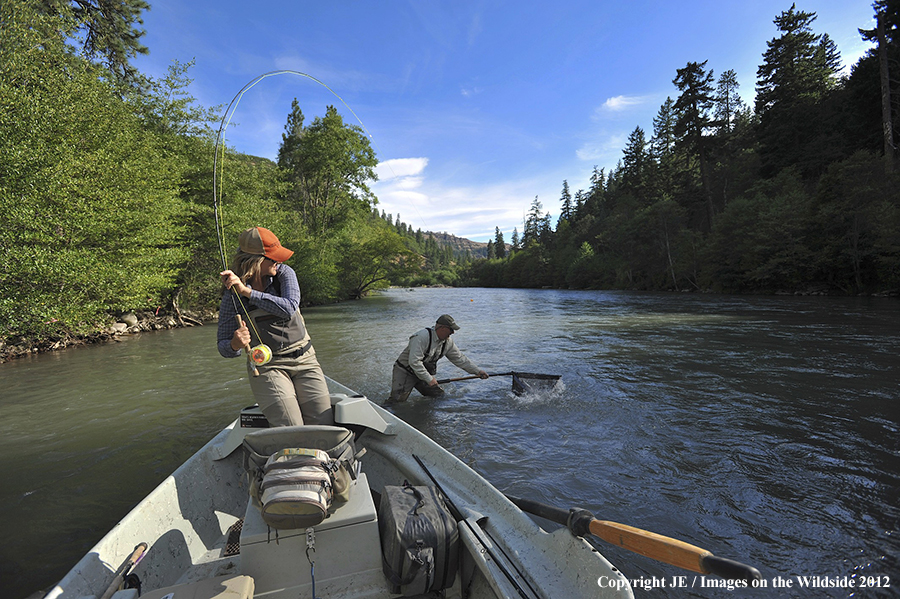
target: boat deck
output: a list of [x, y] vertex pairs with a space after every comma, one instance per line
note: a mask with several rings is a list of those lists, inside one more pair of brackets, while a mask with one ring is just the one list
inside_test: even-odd
[[[240, 427], [240, 421], [254, 422], [253, 414], [237, 419], [180, 467], [127, 515], [47, 594], [46, 599], [99, 599], [124, 559], [141, 542], [150, 547], [134, 570], [142, 582], [142, 597], [175, 585], [197, 584], [223, 577], [252, 577], [253, 597], [271, 599], [326, 597], [346, 599], [394, 599], [383, 569], [377, 513], [378, 499], [386, 485], [401, 485], [406, 479], [413, 485], [437, 486], [452, 505], [459, 535], [458, 573], [451, 587], [443, 591], [442, 597], [479, 599], [561, 597], [633, 597], [626, 578], [589, 544], [564, 529], [546, 532], [484, 479], [430, 439], [361, 396], [348, 396], [340, 385], [332, 389], [337, 422], [356, 433], [356, 450], [365, 449], [359, 474], [351, 488], [349, 501], [312, 529], [275, 531], [263, 522], [258, 508], [250, 498], [241, 443], [251, 428]], [[600, 588], [596, 582], [601, 575], [620, 582], [618, 588]], [[135, 588], [116, 592], [113, 599], [137, 599]]]

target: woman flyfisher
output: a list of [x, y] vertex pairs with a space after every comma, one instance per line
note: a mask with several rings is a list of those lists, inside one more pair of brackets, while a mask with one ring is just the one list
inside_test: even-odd
[[[261, 227], [244, 230], [239, 237], [239, 249], [235, 255], [230, 269], [220, 273], [224, 291], [220, 305], [217, 339], [218, 351], [226, 358], [237, 358], [250, 345], [266, 345], [271, 352], [271, 360], [257, 367], [260, 376], [249, 376], [251, 389], [258, 404], [272, 427], [309, 424], [334, 424], [333, 415], [327, 384], [300, 311], [301, 292], [295, 271], [284, 262], [293, 255], [293, 251], [283, 247], [273, 232]], [[248, 361], [248, 369], [255, 365]]]

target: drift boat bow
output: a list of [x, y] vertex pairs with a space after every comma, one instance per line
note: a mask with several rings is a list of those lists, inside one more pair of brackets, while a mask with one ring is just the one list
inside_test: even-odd
[[547, 533], [491, 484], [424, 434], [350, 389], [328, 379], [337, 425], [352, 431], [357, 451], [365, 449], [347, 501], [314, 528], [276, 531], [264, 524], [257, 504], [249, 499], [243, 441], [264, 419], [257, 408], [249, 408], [168, 477], [109, 532], [45, 595], [46, 599], [137, 599], [137, 588], [119, 590], [115, 580], [133, 575], [141, 582], [141, 598], [248, 598], [385, 599], [396, 597], [384, 573], [376, 504], [387, 485], [438, 486], [451, 508], [458, 533], [457, 573], [452, 585], [432, 597], [488, 599], [523, 598], [633, 598], [628, 580], [587, 542], [563, 528]]

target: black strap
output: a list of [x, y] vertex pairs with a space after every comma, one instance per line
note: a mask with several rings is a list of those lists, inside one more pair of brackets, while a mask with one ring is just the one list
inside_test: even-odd
[[418, 512], [419, 508], [424, 507], [426, 503], [424, 497], [420, 491], [414, 486], [409, 483], [408, 480], [404, 480], [403, 485], [404, 490], [407, 489], [411, 490], [417, 499], [417, 503], [412, 512], [417, 516], [419, 515]]
[[[425, 352], [426, 357], [429, 355], [432, 344], [432, 333], [436, 334], [433, 328], [428, 328], [429, 336], [429, 341], [428, 346]], [[442, 343], [441, 348], [437, 357], [434, 361], [435, 363], [441, 359], [444, 355], [446, 350], [446, 339]]]
[[312, 346], [312, 341], [310, 340], [304, 346], [297, 350], [288, 353], [282, 354], [275, 354], [276, 357], [283, 358], [296, 358], [301, 356], [309, 350]]
[[[444, 355], [446, 351], [446, 340], [442, 342], [442, 345], [438, 356], [432, 361], [426, 361], [425, 359], [429, 356], [432, 345], [432, 340], [433, 328], [427, 328], [429, 336], [428, 345], [423, 356], [423, 365], [428, 373], [434, 375], [436, 375], [437, 363]], [[398, 359], [395, 363], [413, 375], [418, 377], [414, 370], [408, 364], [404, 365]]]

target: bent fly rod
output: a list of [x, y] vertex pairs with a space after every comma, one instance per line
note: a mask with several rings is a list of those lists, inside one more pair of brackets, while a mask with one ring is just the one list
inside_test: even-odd
[[[222, 195], [225, 149], [225, 133], [244, 94], [262, 81], [270, 77], [281, 75], [294, 75], [307, 78], [322, 86], [338, 98], [356, 119], [369, 138], [372, 137], [361, 120], [345, 101], [325, 83], [307, 73], [291, 70], [279, 70], [265, 73], [255, 78], [242, 87], [233, 98], [224, 112], [221, 119], [214, 148], [213, 177], [213, 203], [217, 242], [223, 271], [228, 269], [224, 240], [225, 230], [221, 199]], [[242, 326], [241, 313], [245, 314], [252, 334], [261, 343], [251, 348], [249, 343], [243, 347], [254, 376], [259, 376], [258, 367], [271, 361], [272, 355], [271, 348], [264, 344], [244, 302], [237, 290], [232, 285], [230, 297], [235, 309], [238, 328]]]

